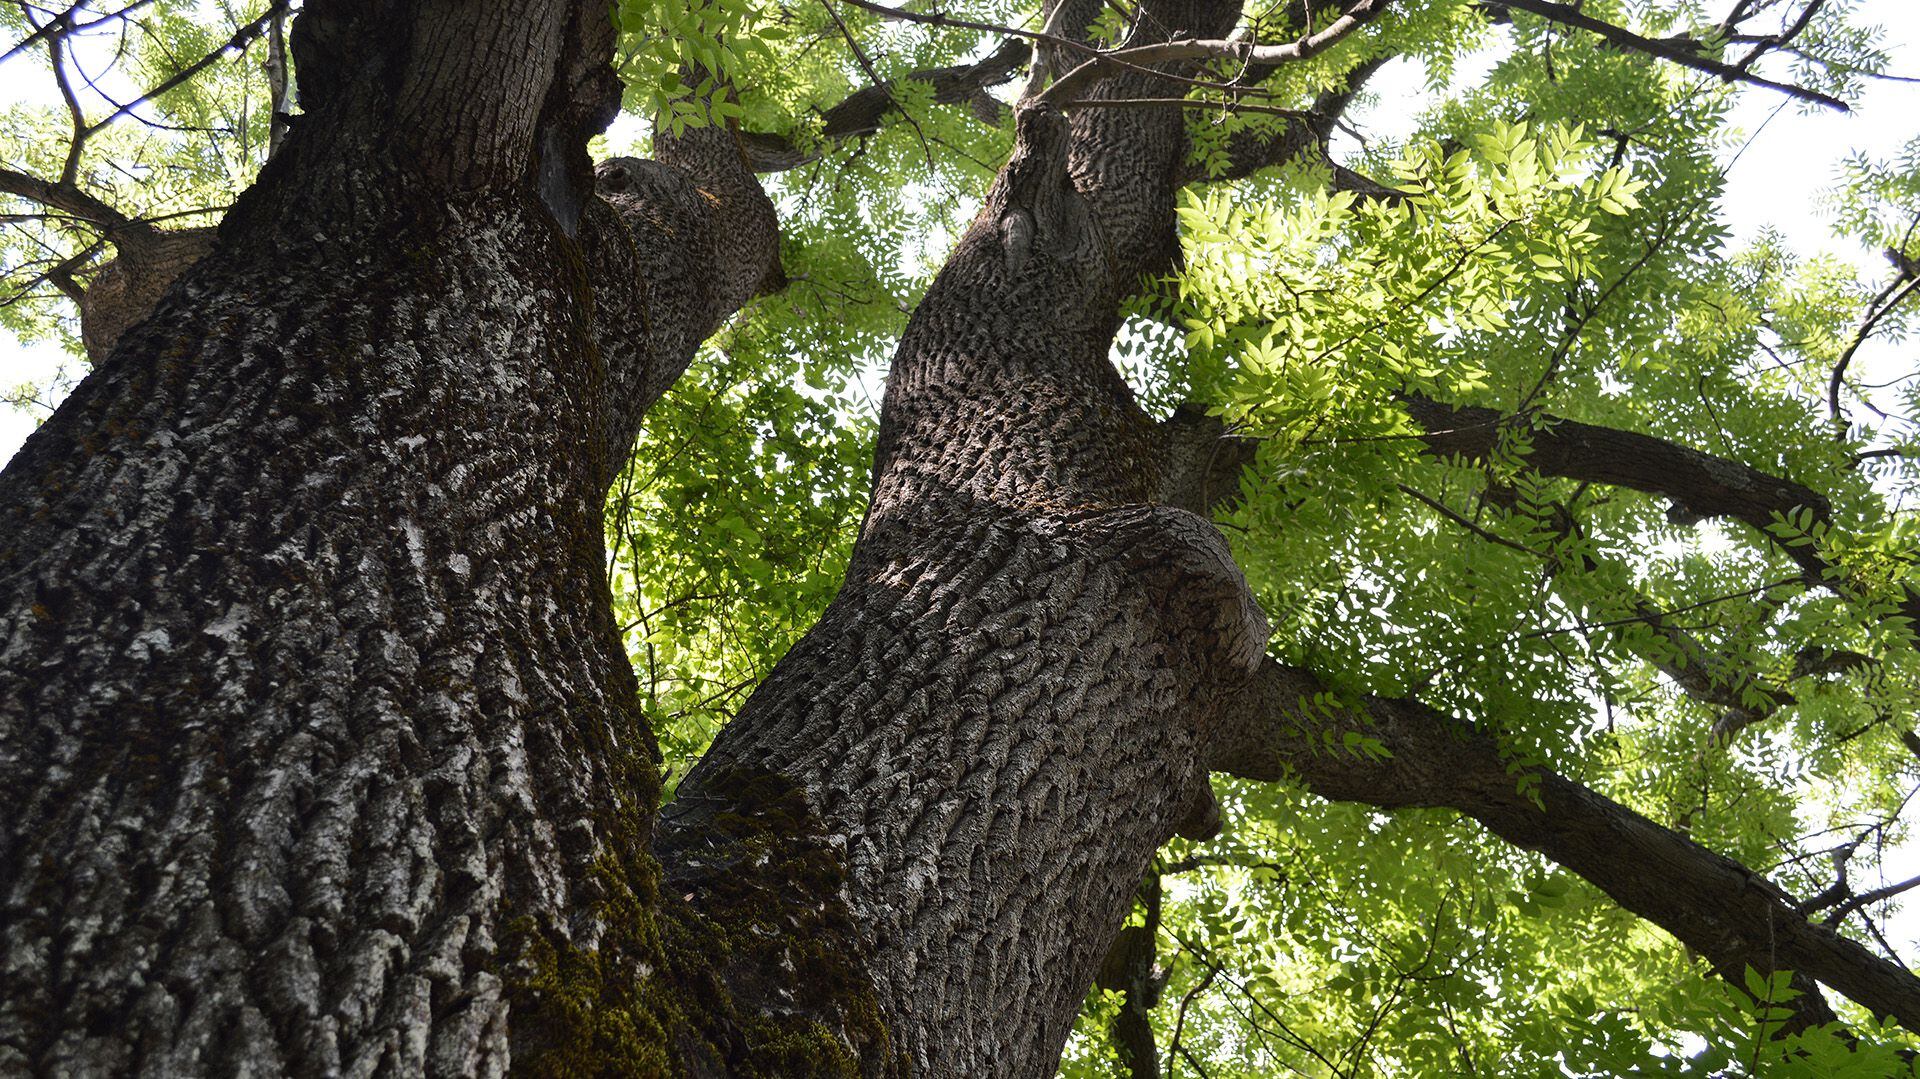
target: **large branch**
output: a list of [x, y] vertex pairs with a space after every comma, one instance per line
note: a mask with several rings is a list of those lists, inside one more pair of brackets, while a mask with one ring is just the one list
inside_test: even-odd
[[[1773, 538], [1772, 525], [1797, 510], [1807, 510], [1821, 526], [1832, 521], [1830, 501], [1804, 484], [1653, 436], [1550, 417], [1537, 418], [1527, 466], [1543, 475], [1628, 488], [1671, 499], [1669, 518], [1680, 521], [1729, 516]], [[1425, 431], [1422, 441], [1434, 455], [1484, 459], [1493, 449], [1508, 418], [1494, 409], [1451, 405], [1410, 394], [1401, 399], [1415, 423]], [[1806, 573], [1808, 581], [1845, 598], [1860, 599], [1860, 590], [1811, 543], [1782, 543], [1781, 550]], [[1897, 602], [1898, 613], [1920, 628], [1920, 594], [1905, 588]]]
[[67, 214], [93, 225], [110, 234], [111, 239], [121, 239], [131, 235], [148, 235], [155, 231], [149, 223], [132, 219], [103, 200], [72, 183], [61, 181], [50, 181], [12, 169], [0, 168], [0, 193], [10, 194]]
[[[1412, 700], [1370, 697], [1355, 705], [1338, 703], [1310, 672], [1268, 660], [1226, 710], [1210, 762], [1215, 770], [1255, 780], [1297, 779], [1320, 797], [1387, 808], [1438, 807], [1457, 809], [1519, 847], [1539, 852], [1594, 884], [1626, 909], [1658, 925], [1708, 960], [1716, 972], [1739, 987], [1745, 969], [1794, 971], [1803, 993], [1791, 1003], [1798, 1026], [1829, 1022], [1835, 1017], [1808, 979], [1832, 988], [1875, 1013], [1920, 1031], [1920, 979], [1845, 937], [1802, 916], [1791, 897], [1763, 876], [1571, 780], [1546, 769], [1529, 769], [1532, 796], [1519, 790], [1519, 775], [1489, 735]], [[1378, 740], [1392, 756], [1381, 760], [1341, 748], [1349, 729]]]
[[82, 342], [94, 363], [103, 360], [121, 334], [146, 317], [173, 281], [213, 247], [214, 228], [158, 229], [148, 220], [129, 216], [70, 181], [50, 181], [15, 170], [0, 168], [0, 191], [70, 215], [99, 230], [101, 239], [114, 243], [118, 255], [100, 265], [83, 288], [70, 279], [100, 246], [97, 242], [77, 256], [71, 271], [56, 272], [22, 286], [24, 292], [49, 279], [75, 300], [80, 311]]
[[[1780, 516], [1804, 507], [1824, 521], [1832, 513], [1828, 500], [1803, 484], [1649, 435], [1544, 416], [1534, 422], [1528, 466], [1541, 474], [1613, 486], [1621, 486], [1669, 498], [1675, 505], [1674, 513], [1694, 517], [1732, 517], [1764, 532]], [[1509, 417], [1493, 408], [1454, 406], [1421, 396], [1407, 394], [1401, 401], [1423, 432], [1422, 441], [1435, 455], [1483, 459], [1492, 452]]]

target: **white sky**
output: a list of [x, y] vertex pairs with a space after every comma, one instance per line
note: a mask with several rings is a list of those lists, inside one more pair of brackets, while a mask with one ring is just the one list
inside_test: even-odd
[[[1836, 181], [1838, 163], [1855, 150], [1888, 157], [1920, 133], [1920, 84], [1870, 80], [1851, 114], [1801, 107], [1773, 91], [1745, 89], [1734, 116], [1747, 133], [1759, 132], [1731, 167], [1723, 207], [1737, 249], [1765, 228], [1777, 229], [1802, 255], [1825, 252], [1853, 259], [1875, 281], [1887, 271], [1882, 256], [1834, 236], [1821, 195]], [[1356, 126], [1390, 136], [1405, 134], [1409, 118], [1425, 97], [1419, 70], [1409, 63], [1384, 69], [1373, 81], [1380, 103], [1354, 116]], [[1856, 9], [1861, 21], [1882, 24], [1894, 74], [1920, 77], [1920, 4], [1912, 0], [1863, 0]], [[52, 345], [25, 346], [0, 329], [0, 390], [48, 379], [61, 364], [74, 362]], [[45, 75], [18, 61], [0, 68], [0, 105], [26, 100], [49, 100]], [[0, 405], [0, 463], [9, 458], [37, 423], [38, 415]], [[1890, 880], [1920, 874], [1920, 838], [1888, 856], [1882, 870]], [[1894, 941], [1920, 943], [1920, 902], [1914, 902], [1888, 926]], [[1904, 375], [1916, 367], [1909, 349], [1883, 347], [1863, 364], [1900, 366]]]

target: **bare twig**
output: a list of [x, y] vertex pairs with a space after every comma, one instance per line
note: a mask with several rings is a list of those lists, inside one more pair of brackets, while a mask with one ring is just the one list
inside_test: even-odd
[[1500, 6], [1527, 12], [1546, 20], [1592, 32], [1618, 47], [1638, 52], [1715, 76], [1730, 82], [1741, 82], [1776, 90], [1798, 99], [1814, 102], [1844, 112], [1850, 109], [1845, 102], [1830, 95], [1804, 87], [1775, 81], [1753, 74], [1740, 65], [1728, 63], [1702, 54], [1689, 42], [1652, 39], [1584, 14], [1577, 4], [1556, 3], [1551, 0], [1498, 0]]
[[1084, 99], [1086, 89], [1122, 70], [1175, 61], [1229, 59], [1248, 65], [1276, 65], [1308, 59], [1324, 52], [1383, 11], [1392, 0], [1353, 0], [1336, 20], [1323, 29], [1286, 43], [1266, 45], [1223, 39], [1184, 39], [1101, 52], [1059, 78], [1035, 100], [1059, 103]]
[[134, 100], [123, 105], [86, 128], [85, 135], [90, 136], [136, 109], [142, 104], [160, 97], [190, 80], [229, 52], [244, 48], [267, 30], [268, 26], [284, 14], [289, 0], [272, 0], [264, 14], [251, 22], [239, 27], [227, 42], [184, 67]]
[[1847, 422], [1840, 401], [1846, 373], [1855, 355], [1883, 321], [1920, 287], [1920, 278], [1906, 265], [1900, 264], [1897, 274], [1868, 304], [1867, 314], [1832, 369], [1828, 389], [1828, 402], [1831, 416], [1843, 437]]
[[65, 35], [89, 30], [109, 22], [126, 18], [139, 9], [151, 4], [155, 0], [132, 0], [119, 10], [84, 23], [76, 23], [73, 18], [87, 6], [89, 0], [81, 0], [33, 30], [29, 35], [0, 54], [0, 65], [33, 47], [52, 35]]

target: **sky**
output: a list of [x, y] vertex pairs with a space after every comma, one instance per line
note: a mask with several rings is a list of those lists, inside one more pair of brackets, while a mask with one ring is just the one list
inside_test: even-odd
[[[1743, 89], [1735, 113], [1736, 123], [1754, 138], [1730, 149], [1723, 211], [1731, 232], [1730, 247], [1737, 250], [1766, 229], [1776, 230], [1800, 254], [1828, 253], [1855, 261], [1875, 281], [1888, 269], [1881, 255], [1834, 236], [1822, 196], [1835, 182], [1837, 163], [1854, 151], [1889, 156], [1920, 133], [1920, 84], [1870, 80], [1849, 114], [1804, 107], [1766, 89]], [[1411, 62], [1395, 62], [1372, 79], [1375, 103], [1352, 116], [1355, 127], [1386, 137], [1403, 136], [1426, 96], [1421, 70]], [[1880, 23], [1895, 75], [1920, 77], [1920, 3], [1915, 0], [1864, 0], [1856, 6], [1861, 21]], [[52, 344], [23, 345], [0, 329], [0, 393], [25, 382], [44, 383], [63, 364], [77, 363]], [[45, 75], [18, 62], [0, 67], [0, 105], [49, 99]], [[1916, 366], [1911, 348], [1883, 345], [1859, 361], [1870, 382], [1913, 372]], [[0, 463], [9, 459], [45, 410], [16, 410], [0, 402]], [[1882, 869], [1891, 880], [1920, 874], [1920, 834], [1887, 856]], [[1920, 902], [1915, 902], [1889, 923], [1890, 937], [1903, 943], [1920, 942]], [[633, 129], [630, 121], [614, 133]]]

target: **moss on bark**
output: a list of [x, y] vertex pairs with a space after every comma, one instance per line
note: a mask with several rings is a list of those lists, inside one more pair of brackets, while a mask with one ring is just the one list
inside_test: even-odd
[[650, 852], [628, 845], [602, 862], [592, 912], [575, 924], [596, 925], [596, 946], [584, 947], [519, 920], [510, 924], [515, 969], [512, 1022], [516, 1070], [535, 1076], [671, 1075], [761, 1077], [901, 1076], [905, 1070], [885, 1027], [844, 894], [845, 869], [800, 793], [786, 780], [763, 774], [730, 776], [714, 788], [727, 796], [685, 809], [702, 817], [699, 846], [667, 850], [667, 867]]

